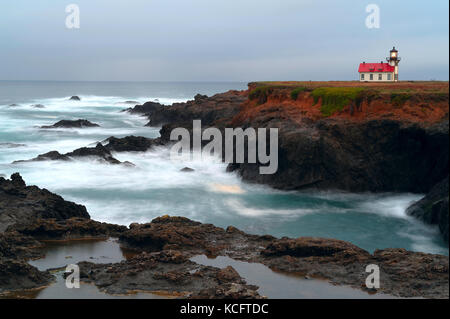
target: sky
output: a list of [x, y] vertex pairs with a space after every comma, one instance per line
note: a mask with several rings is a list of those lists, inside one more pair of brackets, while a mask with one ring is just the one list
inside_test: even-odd
[[[134, 0], [121, 1], [100, 0], [1, 0], [0, 5], [0, 80], [135, 81], [238, 81], [287, 80], [357, 80], [359, 62], [383, 62], [394, 45], [402, 58], [399, 67], [400, 80], [449, 80], [449, 0], [416, 1], [354, 0]], [[66, 28], [66, 7], [75, 3], [80, 9], [80, 29]], [[380, 11], [380, 28], [366, 28], [367, 15], [366, 7], [370, 4], [376, 4]]]

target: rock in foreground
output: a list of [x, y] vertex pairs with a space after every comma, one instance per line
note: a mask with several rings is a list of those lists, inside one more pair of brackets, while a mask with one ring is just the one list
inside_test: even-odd
[[16, 173], [12, 175], [10, 180], [5, 179], [0, 177], [0, 232], [4, 231], [10, 226], [18, 223], [23, 224], [33, 224], [38, 218], [53, 218], [57, 220], [62, 220], [73, 217], [90, 218], [90, 217], [85, 207], [65, 200], [61, 197], [52, 193], [45, 189], [41, 189], [35, 186], [27, 186], [20, 175]]
[[120, 241], [126, 247], [137, 251], [158, 252], [169, 250], [177, 250], [188, 256], [203, 254], [210, 256], [226, 256], [242, 261], [262, 263], [274, 270], [318, 278], [324, 278], [335, 284], [346, 285], [365, 290], [365, 281], [368, 275], [366, 267], [372, 264], [379, 266], [380, 270], [381, 286], [377, 292], [404, 297], [448, 298], [448, 256], [411, 252], [404, 249], [391, 249], [377, 250], [372, 254], [348, 242], [333, 239], [301, 237], [297, 239], [282, 238], [278, 239], [268, 235], [264, 236], [250, 235], [230, 226], [225, 230], [210, 224], [203, 224], [181, 217], [163, 216], [147, 224], [131, 224], [129, 230], [120, 234]]

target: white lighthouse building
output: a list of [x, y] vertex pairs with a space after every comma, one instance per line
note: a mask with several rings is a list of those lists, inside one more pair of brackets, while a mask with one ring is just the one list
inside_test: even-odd
[[390, 52], [390, 56], [386, 59], [388, 63], [383, 63], [383, 61], [380, 63], [368, 63], [364, 62], [360, 64], [358, 71], [360, 75], [360, 82], [397, 82], [399, 77], [398, 76], [398, 65], [401, 59], [398, 55], [398, 51], [394, 48]]

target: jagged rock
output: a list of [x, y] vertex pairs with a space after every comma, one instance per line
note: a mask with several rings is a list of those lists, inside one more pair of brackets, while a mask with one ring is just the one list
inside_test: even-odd
[[150, 115], [151, 113], [155, 113], [163, 109], [165, 106], [157, 102], [154, 102], [150, 101], [148, 102], [147, 102], [142, 105], [137, 105], [134, 107], [123, 110], [123, 112], [127, 112], [131, 114], [135, 114]]
[[[17, 164], [27, 162], [43, 161], [52, 160], [59, 160], [68, 161], [72, 158], [87, 157], [94, 157], [111, 164], [124, 164], [112, 156], [111, 152], [104, 146], [100, 142], [94, 147], [85, 147], [77, 149], [71, 152], [65, 154], [61, 154], [57, 151], [53, 151], [40, 155], [35, 158], [28, 160], [24, 160], [14, 161], [13, 164]], [[125, 164], [127, 165], [133, 164], [129, 162]]]
[[8, 228], [8, 231], [15, 231], [21, 234], [40, 240], [63, 240], [85, 238], [99, 238], [116, 237], [123, 232], [127, 230], [128, 227], [99, 222], [86, 218], [73, 217], [71, 218], [60, 220], [52, 218], [38, 218], [32, 223], [19, 223]]
[[11, 259], [0, 257], [0, 294], [8, 291], [28, 289], [36, 288], [44, 286], [48, 284], [54, 280], [54, 277], [48, 272], [42, 272], [22, 260]]
[[104, 147], [110, 151], [121, 152], [143, 152], [147, 151], [153, 147], [161, 144], [159, 139], [154, 139], [137, 136], [129, 136], [122, 138], [117, 138], [112, 136], [103, 142], [108, 142]]
[[41, 248], [43, 245], [38, 241], [34, 238], [20, 233], [16, 231], [9, 231], [7, 232], [0, 232], [0, 258], [21, 259], [26, 259], [42, 257], [42, 252], [38, 251], [37, 248]]
[[10, 180], [5, 179], [0, 177], [0, 232], [4, 231], [10, 226], [18, 223], [23, 224], [33, 224], [38, 218], [53, 218], [57, 220], [62, 220], [73, 217], [90, 218], [85, 207], [65, 200], [63, 198], [44, 189], [41, 189], [35, 186], [27, 186], [19, 174], [17, 173], [12, 175]]
[[442, 181], [435, 185], [425, 197], [410, 206], [407, 210], [407, 214], [415, 217], [429, 224], [438, 225], [444, 240], [449, 241], [449, 176]]
[[202, 125], [208, 126], [211, 125], [220, 126], [225, 122], [230, 121], [234, 116], [238, 114], [241, 104], [246, 101], [246, 97], [236, 91], [230, 91], [225, 93], [219, 94], [209, 97], [202, 95], [197, 95], [194, 100], [183, 103], [175, 103], [170, 106], [148, 108], [145, 113], [149, 118], [149, 122], [146, 126], [158, 126], [166, 124], [183, 123], [192, 125], [192, 120], [202, 119]]
[[284, 255], [296, 257], [324, 257], [344, 254], [345, 256], [356, 255], [368, 255], [367, 252], [352, 244], [341, 240], [305, 237], [302, 237], [297, 239], [288, 239], [286, 238], [274, 241], [267, 246], [261, 253], [266, 256], [284, 256]]
[[191, 254], [205, 254], [209, 256], [217, 256], [227, 249], [234, 246], [241, 246], [244, 241], [249, 249], [237, 251], [235, 257], [238, 255], [256, 255], [258, 250], [250, 252], [251, 248], [263, 243], [267, 243], [270, 238], [254, 235], [249, 235], [242, 232], [228, 232], [223, 229], [210, 224], [204, 224], [187, 219], [183, 217], [176, 217], [164, 216], [153, 219], [151, 223], [143, 224], [134, 224], [130, 225], [130, 229], [119, 236], [119, 239], [124, 246], [129, 248], [147, 251], [159, 251], [165, 249], [178, 249], [189, 250]]
[[196, 294], [192, 294], [188, 297], [191, 299], [262, 299], [265, 297], [261, 297], [257, 291], [258, 287], [253, 285], [248, 285], [236, 283], [227, 283], [214, 288], [204, 289]]
[[93, 127], [97, 127], [101, 126], [97, 124], [84, 119], [79, 119], [77, 120], [62, 120], [52, 125], [48, 126], [41, 126], [42, 129], [63, 128], [76, 128]]
[[195, 170], [194, 169], [187, 167], [182, 168], [180, 171], [183, 172], [194, 172]]
[[76, 96], [72, 96], [69, 100], [80, 101], [81, 100], [80, 97]]
[[[197, 298], [201, 296], [214, 294], [216, 298], [247, 296], [254, 299], [259, 297], [256, 286], [246, 286], [244, 280], [234, 271], [232, 275], [226, 276], [231, 270], [227, 269], [226, 271], [216, 268], [197, 264], [184, 257], [180, 252], [168, 251], [162, 251], [155, 253], [142, 253], [126, 261], [120, 263], [103, 265], [84, 262], [79, 263], [81, 278], [84, 282], [93, 283], [108, 293], [126, 293], [137, 290], [150, 292], [155, 291], [163, 291], [168, 294], [190, 298]], [[225, 284], [220, 283], [225, 280]]]
[[31, 106], [31, 107], [36, 108], [45, 108], [45, 106], [41, 104], [34, 104], [32, 105]]
[[[325, 278], [335, 284], [348, 285], [360, 289], [365, 289], [366, 265], [375, 264], [380, 267], [382, 282], [379, 292], [404, 297], [446, 298], [448, 294], [448, 263], [447, 256], [411, 252], [401, 249], [393, 249], [377, 250], [373, 255], [350, 243], [340, 240], [321, 238], [301, 238], [293, 239], [287, 238], [277, 239], [271, 236], [259, 236], [247, 234], [233, 227], [229, 227], [225, 230], [209, 224], [203, 224], [181, 217], [162, 216], [147, 224], [131, 224], [130, 229], [120, 234], [120, 242], [124, 247], [134, 249], [138, 251], [161, 252], [169, 249], [178, 250], [186, 256], [204, 254], [212, 256], [225, 256], [244, 261], [261, 263], [275, 270], [295, 274], [301, 274], [310, 278]], [[224, 269], [216, 276], [221, 283], [236, 276], [231, 269]], [[200, 296], [216, 295], [212, 290], [206, 289]], [[410, 273], [404, 274], [406, 268]], [[420, 286], [420, 290], [415, 289]]]
[[197, 94], [194, 97], [194, 101], [198, 102], [202, 102], [200, 101], [204, 100], [208, 99], [208, 96], [207, 95]]

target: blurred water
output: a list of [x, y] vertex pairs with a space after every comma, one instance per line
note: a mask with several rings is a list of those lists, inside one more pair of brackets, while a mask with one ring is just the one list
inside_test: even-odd
[[[163, 148], [144, 153], [119, 153], [113, 155], [120, 160], [134, 162], [135, 168], [103, 164], [87, 159], [70, 162], [40, 162], [11, 165], [12, 160], [27, 159], [52, 150], [66, 152], [101, 141], [112, 135], [119, 137], [130, 135], [153, 137], [159, 136], [159, 128], [144, 127], [148, 119], [119, 111], [131, 105], [120, 103], [129, 100], [143, 102], [156, 99], [165, 104], [192, 99], [197, 92], [209, 95], [231, 89], [244, 89], [245, 85], [241, 83], [186, 84], [178, 83], [138, 83], [76, 82], [50, 83], [30, 82], [0, 82], [0, 137], [0, 174], [8, 175], [17, 171], [21, 173], [27, 183], [44, 187], [70, 200], [85, 205], [94, 219], [127, 225], [132, 222], [147, 222], [156, 217], [166, 214], [183, 216], [224, 227], [232, 225], [248, 232], [262, 234], [266, 233], [281, 237], [316, 236], [346, 240], [370, 251], [383, 248], [398, 247], [419, 251], [448, 254], [448, 248], [441, 239], [437, 229], [423, 224], [405, 214], [405, 210], [411, 202], [420, 199], [422, 195], [404, 194], [355, 194], [336, 192], [281, 192], [264, 186], [244, 183], [235, 175], [226, 172], [226, 165], [213, 158], [192, 162], [170, 160], [168, 150]], [[43, 130], [37, 127], [43, 125], [50, 125], [62, 119], [74, 119], [83, 118], [102, 125], [98, 128]], [[194, 172], [184, 173], [179, 170], [186, 166], [194, 168]], [[69, 96], [77, 94], [82, 101], [68, 101]], [[45, 108], [32, 108], [31, 104], [43, 104]], [[21, 106], [10, 107], [11, 102]]]

